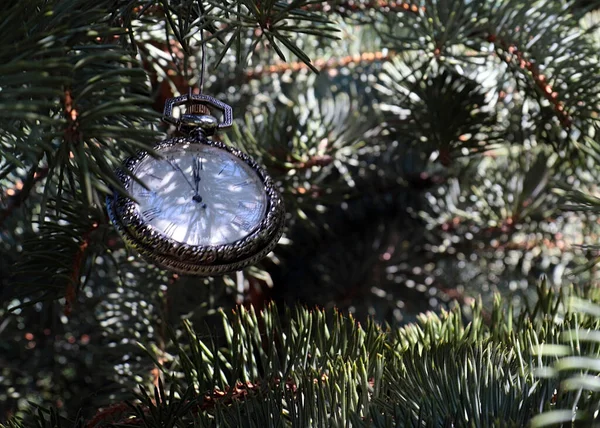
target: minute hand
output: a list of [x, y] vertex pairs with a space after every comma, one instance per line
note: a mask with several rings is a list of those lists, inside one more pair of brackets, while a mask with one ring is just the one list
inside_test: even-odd
[[192, 190], [196, 191], [195, 187], [192, 184], [189, 180], [187, 176], [181, 168], [177, 164], [173, 162], [168, 159], [166, 159], [166, 160], [173, 169], [181, 173], [181, 174], [185, 179], [188, 184]]
[[195, 196], [199, 195], [198, 194], [199, 188], [199, 182], [201, 181], [200, 172], [201, 167], [202, 169], [201, 161], [198, 157], [194, 157], [193, 166], [193, 177], [195, 184]]

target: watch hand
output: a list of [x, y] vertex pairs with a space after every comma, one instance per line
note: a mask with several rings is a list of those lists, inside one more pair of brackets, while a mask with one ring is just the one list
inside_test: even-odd
[[193, 170], [194, 179], [196, 186], [196, 194], [198, 191], [198, 187], [201, 180], [200, 174], [200, 170], [203, 169], [202, 166], [202, 159], [198, 159], [198, 157], [194, 157]]
[[194, 187], [189, 180], [187, 176], [181, 168], [175, 162], [175, 164], [172, 162], [167, 158], [165, 158], [165, 159], [173, 169], [179, 171], [189, 185], [192, 190], [195, 190]]
[[193, 179], [195, 183], [195, 194], [193, 198], [194, 202], [202, 202], [202, 198], [199, 194], [199, 184], [201, 180], [200, 173], [200, 169], [202, 169], [202, 159], [194, 155], [193, 160], [192, 169], [193, 175]]

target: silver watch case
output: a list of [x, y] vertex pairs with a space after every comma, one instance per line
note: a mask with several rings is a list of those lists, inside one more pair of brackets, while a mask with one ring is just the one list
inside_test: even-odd
[[[151, 225], [145, 222], [132, 199], [116, 192], [107, 197], [107, 208], [110, 219], [127, 243], [149, 261], [161, 267], [183, 274], [208, 276], [222, 274], [239, 270], [256, 263], [273, 249], [282, 235], [285, 213], [283, 201], [271, 178], [262, 167], [246, 154], [221, 142], [210, 140], [200, 132], [195, 132], [191, 135], [169, 139], [158, 143], [153, 150], [157, 152], [175, 146], [185, 144], [205, 144], [228, 152], [251, 167], [262, 180], [267, 200], [267, 208], [264, 216], [258, 227], [245, 237], [229, 244], [204, 246], [190, 245], [173, 240]], [[117, 175], [126, 190], [130, 191], [133, 180], [131, 174], [139, 163], [151, 155], [146, 152], [140, 152], [124, 161], [122, 169], [117, 170]]]

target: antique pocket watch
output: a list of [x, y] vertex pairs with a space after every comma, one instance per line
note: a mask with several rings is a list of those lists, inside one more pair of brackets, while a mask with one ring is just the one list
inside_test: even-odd
[[[232, 147], [209, 138], [216, 130], [232, 126], [232, 108], [210, 96], [189, 94], [167, 100], [163, 119], [178, 126], [185, 135], [160, 142], [154, 147], [157, 157], [143, 151], [127, 159], [116, 173], [131, 197], [115, 192], [107, 198], [107, 208], [111, 220], [127, 243], [133, 247], [144, 257], [156, 265], [182, 274], [201, 275], [216, 275], [239, 270], [257, 262], [271, 251], [281, 237], [285, 216], [283, 202], [270, 177], [250, 156]], [[192, 108], [178, 119], [172, 116], [174, 107], [186, 103]], [[223, 114], [222, 123], [208, 113], [207, 105], [219, 109]]]

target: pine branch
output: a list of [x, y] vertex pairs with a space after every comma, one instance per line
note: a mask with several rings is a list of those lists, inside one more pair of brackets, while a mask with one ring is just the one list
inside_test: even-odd
[[[205, 382], [215, 377], [210, 376], [203, 381], [195, 370], [201, 362], [196, 351], [212, 362], [218, 358], [212, 347], [198, 344], [194, 335], [188, 345], [177, 344], [177, 348], [189, 349], [186, 354], [179, 353], [187, 384], [194, 377], [198, 382], [197, 411], [191, 412], [200, 418], [211, 417], [237, 424], [249, 415], [244, 412], [252, 407], [252, 419], [256, 424], [262, 421], [260, 408], [275, 405], [271, 418], [286, 414], [285, 426], [301, 419], [318, 425], [325, 417], [340, 421], [357, 420], [369, 421], [356, 405], [351, 406], [353, 393], [362, 405], [369, 403], [373, 418], [377, 415], [391, 417], [391, 421], [407, 420], [439, 423], [444, 420], [459, 424], [477, 421], [483, 425], [493, 424], [501, 418], [518, 426], [526, 425], [531, 417], [549, 405], [548, 389], [556, 385], [555, 379], [536, 379], [532, 371], [536, 365], [524, 347], [528, 340], [538, 343], [553, 343], [577, 318], [566, 317], [564, 325], [556, 326], [550, 314], [558, 314], [563, 300], [541, 284], [539, 303], [511, 321], [513, 312], [504, 310], [500, 300], [496, 300], [491, 316], [493, 330], [483, 322], [481, 307], [476, 306], [472, 323], [468, 325], [462, 323], [459, 309], [439, 316], [432, 314], [421, 316], [417, 324], [398, 329], [391, 335], [369, 328], [362, 334], [358, 325], [349, 337], [344, 323], [329, 325], [329, 339], [322, 336], [324, 317], [317, 312], [298, 313], [292, 320], [293, 331], [283, 336], [278, 335], [279, 328], [272, 307], [258, 316], [242, 309], [230, 320], [225, 322], [227, 343], [232, 353], [227, 355], [232, 366], [227, 372], [242, 377], [230, 389], [226, 386], [209, 399], [214, 392], [203, 395]], [[328, 407], [323, 416], [311, 411], [310, 397], [320, 397], [338, 405]], [[285, 372], [287, 359], [293, 363], [294, 381], [269, 381], [269, 375]], [[359, 358], [353, 363], [366, 372], [356, 379], [352, 370], [344, 369], [344, 360], [355, 355]], [[265, 364], [265, 376], [249, 382], [243, 378], [254, 372], [253, 366]], [[320, 370], [302, 369], [303, 365], [316, 368], [323, 359], [331, 359], [326, 374], [314, 377]], [[328, 352], [328, 339], [339, 346], [345, 341], [347, 347], [340, 356], [332, 349]], [[372, 369], [381, 370], [382, 364], [386, 366], [383, 383], [377, 376], [368, 376]], [[272, 354], [273, 343], [281, 345], [283, 360]], [[281, 401], [285, 397], [287, 411], [275, 404]], [[363, 349], [360, 354], [353, 354], [356, 344]], [[340, 395], [334, 394], [329, 385], [336, 385]], [[381, 357], [378, 363], [370, 359], [377, 355]], [[251, 360], [243, 357], [252, 354], [256, 355]], [[146, 406], [156, 406], [146, 399]], [[297, 395], [302, 396], [302, 401], [293, 398]], [[169, 379], [177, 383], [178, 376]]]
[[[339, 58], [334, 57], [327, 59], [318, 59], [314, 61], [314, 67], [320, 71], [331, 70], [333, 71], [338, 68], [346, 67], [352, 65], [366, 64], [374, 62], [384, 62], [389, 61], [395, 56], [395, 52], [380, 51], [382, 52], [366, 52], [359, 55], [351, 55]], [[310, 69], [304, 62], [294, 62], [290, 63], [279, 63], [264, 67], [259, 66], [245, 73], [248, 80], [259, 79], [268, 74], [282, 74], [288, 71], [297, 72]]]
[[344, 17], [354, 18], [354, 15], [358, 12], [368, 13], [377, 10], [385, 13], [396, 12], [419, 13], [417, 12], [426, 10], [426, 6], [419, 6], [414, 2], [400, 2], [384, 0], [363, 0], [353, 1], [340, 0], [325, 2], [315, 4], [310, 7], [313, 10], [321, 10], [325, 12], [334, 12]]
[[[537, 380], [531, 370], [539, 360], [527, 352], [532, 342], [557, 343], [564, 314], [546, 297], [540, 296], [540, 321], [530, 313], [521, 321], [478, 307], [469, 327], [463, 321], [470, 311], [420, 317], [421, 326], [386, 330], [359, 327], [353, 322], [323, 323], [324, 311], [300, 311], [290, 322], [276, 323], [274, 309], [223, 318], [224, 328], [173, 332], [172, 343], [164, 344], [167, 326], [185, 317], [199, 324], [217, 308], [243, 301], [244, 284], [274, 281], [273, 296], [293, 298], [296, 289], [323, 304], [348, 305], [360, 319], [370, 313], [396, 323], [421, 310], [444, 307], [451, 296], [460, 299], [459, 307], [469, 307], [472, 290], [457, 283], [477, 288], [539, 275], [538, 266], [560, 269], [582, 259], [579, 253], [562, 249], [555, 229], [574, 218], [559, 213], [549, 187], [592, 169], [589, 163], [570, 157], [550, 180], [543, 161], [507, 166], [500, 151], [507, 143], [526, 147], [520, 156], [537, 151], [539, 141], [564, 141], [561, 132], [571, 128], [570, 139], [592, 150], [593, 143], [574, 134], [594, 121], [596, 57], [585, 36], [569, 39], [577, 23], [552, 5], [544, 16], [536, 2], [530, 18], [517, 0], [502, 3], [453, 1], [416, 4], [372, 2], [230, 2], [77, 0], [54, 2], [12, 2], [0, 31], [7, 44], [0, 71], [0, 180], [21, 199], [34, 221], [5, 216], [12, 242], [2, 242], [3, 268], [20, 256], [21, 279], [35, 290], [66, 298], [66, 310], [77, 300], [87, 305], [71, 314], [68, 339], [47, 340], [52, 353], [41, 389], [54, 398], [59, 378], [72, 403], [90, 403], [133, 388], [134, 383], [156, 384], [155, 394], [141, 396], [125, 418], [111, 409], [96, 423], [242, 425], [255, 417], [258, 425], [354, 425], [499, 424], [498, 417], [522, 426], [540, 408], [589, 404], [574, 391], [596, 376], [567, 379], [573, 359], [551, 368], [566, 380], [564, 395], [551, 396], [561, 379]], [[100, 208], [116, 165], [128, 154], [148, 147], [155, 135], [150, 126], [148, 73], [155, 88], [164, 81], [172, 92], [193, 85], [201, 28], [217, 55], [208, 62], [228, 66], [215, 73], [212, 85], [248, 114], [246, 124], [235, 129], [232, 138], [265, 163], [284, 189], [291, 218], [285, 244], [259, 267], [232, 278], [199, 280], [177, 279], [134, 258], [106, 223]], [[370, 52], [312, 64], [331, 72], [310, 76], [306, 59], [330, 57], [331, 46], [311, 44], [329, 38], [332, 12], [363, 27], [334, 50]], [[40, 366], [45, 354], [21, 357], [20, 341], [0, 344], [14, 360], [0, 376], [23, 385], [31, 381], [27, 376], [13, 376], [14, 370]], [[49, 303], [32, 306], [9, 326], [43, 324]], [[85, 327], [97, 332], [95, 347], [76, 353], [60, 344], [84, 346], [75, 339]], [[158, 362], [153, 372], [132, 341], [144, 341]], [[279, 47], [278, 55], [296, 54], [301, 61], [287, 65], [273, 63], [273, 43]], [[254, 64], [274, 64], [246, 71], [233, 68], [248, 54]], [[409, 46], [429, 67], [407, 68], [416, 62], [400, 51]], [[41, 233], [20, 251], [22, 228], [30, 237], [39, 224]], [[93, 378], [82, 386], [61, 372], [74, 372]], [[192, 410], [182, 391], [191, 391], [200, 403]], [[387, 127], [379, 127], [381, 106], [389, 112]], [[479, 78], [490, 71], [500, 77], [490, 85]], [[594, 240], [598, 232], [582, 221], [587, 239]], [[121, 387], [99, 392], [107, 378]], [[379, 39], [385, 32], [387, 43], [396, 50], [383, 51]], [[245, 298], [258, 308], [264, 293]], [[472, 155], [497, 148], [493, 159]], [[47, 317], [61, 325], [60, 308]], [[162, 379], [178, 386], [165, 392]], [[90, 357], [94, 360], [78, 367], [77, 360]], [[591, 61], [589, 73], [577, 62]], [[555, 17], [557, 31], [546, 29]], [[515, 232], [527, 239], [514, 242]]]
[[7, 218], [11, 216], [11, 214], [25, 202], [28, 197], [33, 186], [38, 182], [44, 179], [48, 175], [49, 169], [46, 167], [39, 168], [37, 167], [32, 169], [33, 174], [30, 173], [27, 180], [22, 181], [18, 181], [13, 188], [11, 188], [5, 191], [3, 207], [0, 213], [0, 228], [2, 227]]
[[[147, 147], [148, 140], [156, 135], [142, 124], [144, 120], [157, 116], [142, 107], [150, 100], [142, 95], [147, 89], [144, 82], [145, 75], [128, 53], [113, 45], [101, 43], [103, 38], [124, 32], [111, 26], [103, 9], [99, 7], [89, 8], [88, 0], [78, 0], [74, 8], [86, 11], [78, 16], [78, 23], [58, 5], [39, 4], [44, 13], [28, 14], [28, 6], [21, 4], [14, 4], [10, 11], [25, 23], [16, 33], [8, 34], [5, 27], [0, 28], [4, 40], [13, 47], [10, 56], [3, 59], [1, 67], [3, 92], [0, 96], [0, 105], [5, 105], [0, 116], [3, 132], [9, 134], [0, 147], [1, 153], [16, 167], [23, 153], [37, 152], [48, 171], [44, 184], [46, 201], [50, 196], [61, 198], [66, 190], [71, 196], [81, 198], [88, 204], [101, 205], [102, 193], [108, 192], [107, 184], [114, 185], [117, 181], [114, 171], [118, 158], [125, 152], [133, 153], [140, 147]], [[118, 146], [113, 143], [117, 140], [128, 144]], [[47, 15], [52, 17], [46, 21], [42, 18]], [[42, 218], [45, 203], [42, 201]]]
[[502, 57], [507, 64], [516, 64], [521, 70], [529, 72], [532, 78], [541, 91], [542, 95], [551, 103], [560, 122], [566, 130], [570, 130], [572, 123], [572, 119], [565, 110], [564, 103], [559, 100], [559, 95], [548, 82], [545, 75], [540, 73], [537, 66], [526, 58], [516, 45], [510, 44], [506, 41], [498, 38], [494, 34], [490, 34], [487, 40], [500, 46], [502, 51], [508, 54]]
[[65, 201], [50, 201], [46, 222], [38, 222], [39, 230], [35, 233], [31, 232], [24, 244], [24, 251], [11, 276], [15, 285], [20, 285], [22, 295], [30, 297], [35, 302], [35, 294], [42, 294], [42, 298], [49, 296], [55, 297], [66, 294], [65, 312], [70, 313], [75, 294], [80, 285], [81, 271], [84, 263], [91, 255], [87, 252], [90, 244], [94, 239], [92, 235], [103, 221], [101, 212], [86, 209], [73, 200], [69, 206], [63, 205]]
[[[447, 312], [422, 314], [415, 323], [399, 328], [383, 329], [371, 323], [361, 325], [339, 314], [318, 310], [298, 309], [284, 325], [273, 305], [260, 313], [241, 308], [230, 315], [222, 314], [224, 333], [223, 349], [215, 345], [215, 332], [208, 338], [185, 323], [185, 335], [173, 338], [171, 345], [175, 358], [158, 366], [168, 380], [166, 385], [160, 382], [151, 395], [142, 387], [134, 403], [116, 403], [98, 412], [86, 422], [80, 419], [79, 425], [91, 428], [109, 424], [143, 426], [154, 428], [190, 424], [232, 427], [250, 423], [260, 427], [273, 421], [281, 426], [319, 426], [327, 422], [380, 427], [402, 424], [441, 425], [445, 423], [516, 426], [542, 426], [567, 420], [556, 409], [577, 409], [569, 415], [589, 425], [596, 421], [597, 391], [595, 380], [600, 349], [597, 338], [600, 327], [599, 290], [559, 292], [551, 290], [544, 280], [539, 284], [537, 304], [524, 307], [517, 316], [514, 307], [495, 299], [490, 315], [491, 322], [485, 323], [481, 303], [474, 303], [471, 321], [467, 323], [459, 307]], [[40, 410], [36, 419], [44, 424], [50, 411]]]
[[384, 98], [381, 108], [386, 116], [386, 125], [389, 134], [398, 140], [413, 144], [418, 144], [430, 156], [437, 152], [440, 162], [447, 167], [451, 164], [453, 157], [473, 155], [491, 150], [502, 142], [504, 135], [498, 112], [502, 106], [493, 104], [491, 97], [477, 80], [477, 70], [464, 69], [404, 54], [392, 62], [384, 64], [383, 69], [376, 87]]
[[85, 260], [86, 252], [90, 244], [92, 233], [99, 227], [99, 223], [94, 222], [90, 225], [90, 229], [84, 232], [83, 234], [78, 248], [73, 259], [73, 265], [72, 265], [70, 281], [66, 284], [65, 299], [65, 305], [64, 312], [66, 316], [71, 315], [72, 307], [76, 299], [76, 291], [80, 282], [82, 265]]
[[[203, 43], [216, 39], [223, 42], [217, 57], [216, 66], [220, 63], [231, 48], [235, 48], [238, 62], [249, 57], [260, 44], [267, 44], [285, 61], [284, 49], [295, 55], [310, 68], [316, 71], [309, 58], [292, 40], [293, 35], [313, 35], [323, 38], [336, 38], [333, 34], [337, 31], [330, 20], [323, 14], [310, 11], [307, 6], [312, 5], [312, 1], [299, 0], [288, 4], [270, 1], [265, 2], [241, 1], [235, 4], [210, 3], [206, 9], [201, 10], [202, 2], [187, 0], [175, 6], [166, 1], [162, 3], [162, 12], [168, 24], [168, 28], [185, 52], [189, 52], [189, 47], [192, 40], [198, 38], [198, 33], [206, 29], [212, 33]], [[249, 43], [242, 43], [242, 39], [247, 39]]]
[[[85, 428], [94, 428], [113, 421], [118, 421], [122, 414], [130, 410], [130, 406], [127, 405], [127, 403], [116, 403], [104, 408], [100, 408], [93, 417], [85, 424]], [[126, 423], [126, 420], [120, 419], [120, 423]]]
[[[594, 106], [598, 105], [600, 93], [599, 66], [596, 61], [597, 51], [589, 31], [580, 29], [578, 22], [565, 6], [555, 2], [546, 1], [538, 2], [533, 5], [516, 0], [500, 3], [483, 2], [464, 4], [459, 0], [455, 0], [448, 3], [433, 3], [418, 14], [397, 15], [389, 14], [385, 20], [385, 26], [374, 22], [391, 47], [399, 52], [425, 52], [430, 59], [440, 64], [459, 64], [463, 67], [482, 66], [489, 62], [489, 43], [493, 43], [496, 55], [503, 61], [510, 63], [507, 74], [497, 72], [499, 83], [512, 86], [511, 79], [517, 79], [520, 84], [517, 91], [536, 101], [538, 113], [536, 118], [538, 138], [556, 145], [560, 141], [573, 140], [574, 146], [583, 142], [588, 129], [594, 121]], [[568, 131], [564, 136], [561, 131]]]

